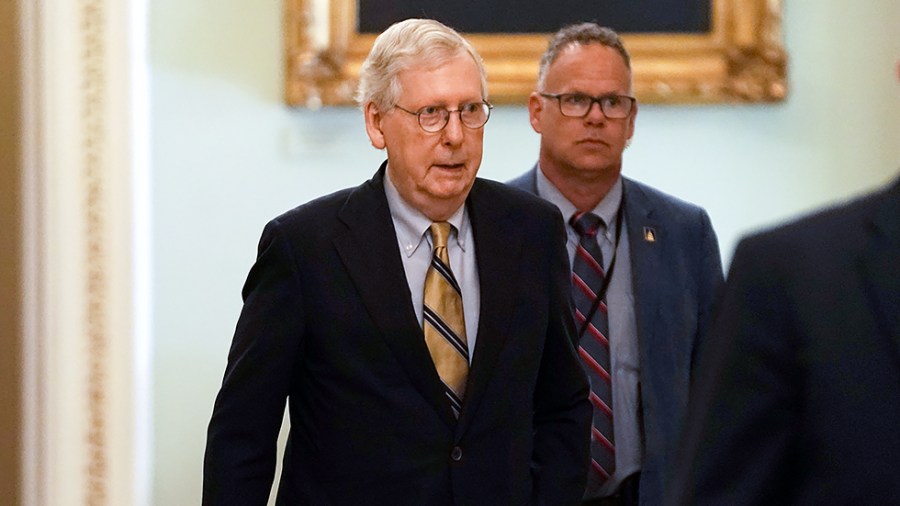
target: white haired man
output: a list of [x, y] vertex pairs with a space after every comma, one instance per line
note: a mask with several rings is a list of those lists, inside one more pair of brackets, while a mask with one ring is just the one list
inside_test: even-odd
[[266, 505], [274, 474], [277, 438], [286, 400], [289, 406], [291, 427], [276, 504], [423, 505], [578, 504], [584, 485], [590, 413], [587, 382], [575, 355], [563, 224], [556, 209], [536, 198], [476, 177], [482, 155], [483, 128], [490, 115], [481, 58], [459, 34], [434, 20], [408, 20], [394, 25], [380, 35], [362, 68], [358, 99], [372, 146], [386, 150], [387, 160], [370, 181], [295, 208], [270, 222], [263, 233], [257, 259], [244, 288], [244, 304], [210, 425], [204, 471], [204, 505]]

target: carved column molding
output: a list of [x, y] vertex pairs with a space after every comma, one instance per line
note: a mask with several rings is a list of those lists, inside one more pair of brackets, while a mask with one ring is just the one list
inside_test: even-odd
[[24, 194], [25, 341], [24, 503], [28, 505], [149, 505], [149, 369], [147, 225], [147, 153], [145, 0], [35, 0], [22, 3], [23, 52]]

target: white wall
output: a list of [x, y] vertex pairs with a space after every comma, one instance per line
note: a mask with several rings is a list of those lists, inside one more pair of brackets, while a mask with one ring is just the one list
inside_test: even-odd
[[[288, 110], [281, 102], [280, 0], [156, 0], [150, 3], [151, 27], [155, 306], [154, 387], [155, 458], [154, 505], [199, 504], [205, 431], [240, 307], [240, 288], [254, 257], [259, 233], [267, 219], [316, 196], [360, 182], [373, 174], [382, 155], [368, 145], [359, 111], [348, 108], [314, 111]], [[624, 173], [708, 208], [727, 260], [740, 234], [889, 181], [900, 167], [900, 89], [892, 72], [900, 51], [896, 28], [900, 7], [898, 0], [871, 0], [850, 4], [837, 0], [788, 1], [784, 11], [786, 42], [790, 55], [790, 97], [783, 104], [727, 106], [641, 106], [633, 145], [626, 154]], [[536, 158], [538, 137], [529, 128], [525, 108], [497, 107], [487, 128], [481, 176], [505, 181], [530, 167]]]

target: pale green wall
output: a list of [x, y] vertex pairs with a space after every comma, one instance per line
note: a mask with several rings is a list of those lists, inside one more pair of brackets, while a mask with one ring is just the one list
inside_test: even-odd
[[[240, 305], [240, 288], [253, 259], [259, 234], [266, 220], [315, 196], [361, 182], [374, 172], [382, 156], [367, 144], [360, 114], [355, 109], [334, 109], [315, 112], [289, 110], [281, 103], [280, 0], [157, 0], [150, 2], [154, 211], [155, 458], [154, 505], [199, 504], [205, 431]], [[740, 234], [882, 183], [897, 174], [900, 163], [900, 90], [892, 70], [900, 51], [897, 23], [900, 18], [900, 0], [873, 0], [850, 3], [837, 0], [786, 1], [784, 26], [790, 58], [790, 96], [786, 103], [774, 105], [722, 106], [645, 106], [640, 109], [635, 140], [626, 155], [624, 173], [708, 208], [727, 260]], [[537, 136], [530, 130], [524, 108], [498, 106], [487, 128], [482, 176], [505, 181], [532, 166], [537, 153]]]

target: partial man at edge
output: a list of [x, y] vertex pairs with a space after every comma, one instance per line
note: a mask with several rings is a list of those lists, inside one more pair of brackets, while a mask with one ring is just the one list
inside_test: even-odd
[[900, 503], [900, 434], [900, 182], [899, 178], [886, 188], [743, 239], [736, 249], [722, 301], [710, 336], [712, 345], [699, 366], [703, 381], [695, 383], [685, 438], [671, 491], [672, 505], [705, 506], [857, 504], [884, 505]]

